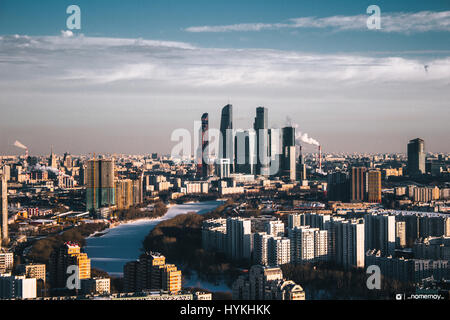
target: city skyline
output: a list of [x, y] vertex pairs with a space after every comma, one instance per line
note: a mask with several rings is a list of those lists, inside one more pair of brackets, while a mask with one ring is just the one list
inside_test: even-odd
[[[169, 154], [174, 143], [169, 142], [171, 133], [178, 128], [188, 129], [193, 135], [193, 124], [204, 113], [209, 113], [209, 128], [219, 128], [221, 108], [228, 103], [234, 105], [234, 128], [251, 129], [256, 106], [268, 108], [268, 127], [284, 128], [287, 115], [298, 125], [298, 130], [320, 141], [324, 152], [404, 153], [407, 141], [419, 137], [427, 141], [426, 152], [448, 152], [448, 112], [450, 68], [450, 47], [448, 22], [450, 18], [449, 8], [438, 1], [425, 4], [418, 1], [378, 2], [381, 9], [381, 30], [369, 30], [366, 26], [367, 6], [346, 1], [336, 4], [330, 1], [314, 6], [288, 1], [283, 5], [270, 1], [264, 4], [229, 2], [225, 10], [221, 4], [209, 4], [204, 1], [186, 4], [175, 0], [176, 6], [160, 0], [145, 4], [112, 2], [106, 7], [97, 2], [78, 1], [81, 11], [81, 30], [68, 30], [66, 24], [68, 3], [54, 1], [38, 4], [28, 1], [4, 1], [0, 6], [0, 52], [2, 67], [0, 86], [2, 113], [0, 120], [0, 155], [21, 154], [13, 144], [17, 140], [28, 146], [31, 154], [48, 154], [48, 145], [53, 145], [56, 153], [119, 153], [138, 154], [154, 152]], [[122, 22], [123, 27], [112, 26], [110, 18]], [[190, 19], [183, 13], [187, 10], [193, 14]], [[314, 152], [305, 145], [304, 153]]]

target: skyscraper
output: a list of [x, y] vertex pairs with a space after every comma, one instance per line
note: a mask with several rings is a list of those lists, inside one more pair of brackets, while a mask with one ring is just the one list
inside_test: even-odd
[[208, 165], [207, 161], [208, 155], [206, 154], [207, 150], [207, 147], [209, 143], [208, 134], [209, 121], [208, 120], [208, 113], [204, 113], [201, 118], [201, 130], [200, 139], [201, 151], [200, 155], [201, 157], [197, 165], [197, 174], [198, 176], [207, 177], [208, 175]]
[[241, 130], [237, 129], [235, 135], [235, 171], [238, 173], [250, 174], [254, 174], [255, 169], [256, 155], [256, 136], [254, 130]]
[[420, 175], [425, 173], [425, 159], [424, 144], [424, 140], [420, 139], [421, 138], [412, 139], [408, 144], [407, 150], [408, 156], [407, 170], [409, 176], [413, 176]]
[[0, 215], [1, 221], [0, 232], [0, 248], [2, 244], [6, 244], [9, 242], [8, 227], [8, 203], [7, 198], [8, 194], [7, 189], [7, 184], [6, 175], [2, 174], [0, 174]]
[[230, 159], [230, 164], [234, 163], [234, 139], [232, 131], [233, 127], [233, 109], [231, 103], [222, 108], [220, 128], [221, 137], [220, 135], [219, 157], [223, 159]]
[[367, 169], [364, 167], [352, 167], [351, 176], [351, 201], [354, 202], [361, 202], [365, 200], [366, 186], [366, 173]]
[[268, 175], [269, 169], [269, 160], [270, 154], [269, 152], [270, 144], [268, 128], [268, 112], [267, 108], [263, 107], [256, 107], [256, 116], [254, 122], [254, 130], [256, 131], [257, 143], [256, 151], [257, 153], [257, 168], [256, 173], [262, 175]]
[[302, 153], [302, 146], [299, 146], [299, 154], [297, 168], [296, 172], [297, 176], [297, 180], [301, 181], [302, 180], [306, 180], [307, 176], [306, 175], [306, 167]]
[[284, 127], [282, 130], [282, 150], [283, 154], [282, 169], [282, 176], [292, 181], [296, 181], [296, 164], [295, 141], [295, 128], [291, 127]]
[[369, 170], [367, 177], [368, 182], [367, 197], [368, 202], [377, 203], [381, 203], [381, 172], [378, 170]]
[[92, 159], [87, 162], [87, 176], [86, 199], [86, 210], [96, 210], [102, 207], [106, 207], [115, 204], [115, 195], [114, 172], [114, 161], [110, 159]]

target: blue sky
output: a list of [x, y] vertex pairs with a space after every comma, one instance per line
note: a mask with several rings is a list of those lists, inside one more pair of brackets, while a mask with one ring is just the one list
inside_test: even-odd
[[273, 0], [269, 1], [251, 0], [242, 1], [236, 0], [224, 1], [196, 0], [186, 1], [162, 0], [140, 1], [134, 0], [122, 1], [118, 0], [98, 1], [87, 0], [69, 1], [55, 0], [45, 1], [3, 0], [0, 4], [0, 34], [58, 35], [61, 29], [65, 29], [67, 15], [64, 10], [71, 4], [77, 4], [82, 10], [82, 33], [87, 36], [157, 39], [189, 42], [206, 47], [268, 48], [323, 52], [342, 52], [357, 51], [364, 52], [379, 51], [440, 50], [450, 50], [450, 41], [442, 41], [443, 37], [449, 39], [447, 32], [433, 32], [406, 34], [359, 31], [347, 32], [325, 32], [311, 28], [297, 30], [271, 30], [263, 32], [235, 32], [220, 34], [184, 32], [185, 28], [204, 25], [228, 25], [242, 23], [276, 23], [299, 17], [311, 17], [348, 16], [366, 14], [366, 8], [372, 4], [378, 5], [383, 13], [433, 11], [450, 11], [450, 3], [446, 0], [423, 1], [413, 0], [380, 1], [366, 0], [321, 1]]
[[[218, 122], [219, 108], [230, 100], [235, 106], [236, 123], [242, 127], [250, 127], [256, 106], [268, 106], [271, 126], [283, 126], [288, 115], [305, 132], [319, 140], [329, 151], [404, 152], [407, 141], [418, 136], [425, 138], [428, 151], [448, 152], [449, 116], [448, 110], [450, 73], [450, 4], [448, 0], [422, 1], [255, 1], [202, 1], [117, 1], [41, 1], [1, 0], [0, 5], [0, 100], [4, 115], [0, 120], [0, 154], [18, 152], [11, 144], [17, 139], [38, 153], [45, 153], [51, 143], [57, 152], [170, 152], [169, 134], [178, 127], [190, 128], [203, 112], [209, 112], [212, 125]], [[66, 34], [66, 7], [76, 3], [81, 9], [81, 30]], [[368, 30], [365, 26], [366, 8], [373, 3], [381, 8], [381, 30]], [[96, 139], [87, 141], [88, 135], [96, 135]], [[374, 126], [364, 124], [370, 118]]]

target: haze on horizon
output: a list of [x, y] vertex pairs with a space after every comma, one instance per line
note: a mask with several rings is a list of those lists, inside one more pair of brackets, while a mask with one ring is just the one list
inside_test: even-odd
[[[450, 50], [450, 8], [424, 8], [415, 1], [402, 3], [422, 26], [405, 25], [398, 15], [400, 8], [386, 14], [386, 29], [378, 32], [344, 26], [346, 20], [363, 21], [365, 7], [354, 8], [345, 1], [344, 12], [334, 9], [318, 18], [313, 9], [300, 11], [296, 16], [286, 8], [276, 16], [268, 10], [259, 12], [260, 20], [251, 14], [251, 8], [244, 8], [232, 22], [225, 11], [215, 24], [208, 15], [212, 9], [206, 5], [194, 20], [172, 18], [169, 23], [158, 20], [149, 22], [160, 32], [144, 33], [145, 25], [118, 31], [84, 21], [79, 33], [64, 29], [65, 16], [57, 23], [35, 27], [14, 21], [10, 12], [27, 14], [23, 0], [17, 3], [6, 1], [0, 7], [0, 155], [21, 154], [21, 150], [13, 145], [17, 139], [29, 148], [30, 154], [49, 154], [51, 144], [58, 155], [68, 151], [73, 154], [104, 153], [145, 154], [154, 152], [168, 154], [176, 143], [169, 140], [174, 129], [183, 128], [193, 131], [195, 121], [199, 121], [202, 113], [209, 112], [210, 127], [218, 128], [221, 108], [228, 103], [233, 104], [235, 128], [252, 128], [256, 106], [266, 106], [269, 111], [269, 126], [284, 127], [288, 116], [299, 125], [299, 129], [320, 142], [325, 152], [405, 153], [408, 140], [419, 137], [424, 139], [426, 152], [449, 152]], [[112, 15], [122, 11], [121, 4], [113, 2], [107, 14]], [[83, 14], [95, 4], [79, 0]], [[305, 152], [315, 152], [315, 147], [305, 146]], [[2, 16], [2, 9], [8, 13], [9, 20]], [[64, 10], [64, 4], [53, 4], [59, 9]], [[332, 24], [343, 14], [342, 22]], [[239, 5], [232, 0], [231, 7]]]

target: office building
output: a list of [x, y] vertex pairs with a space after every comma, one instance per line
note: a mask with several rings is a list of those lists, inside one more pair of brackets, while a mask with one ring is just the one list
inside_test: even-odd
[[[234, 145], [233, 122], [233, 108], [230, 103], [222, 108], [220, 128], [220, 132], [221, 134], [219, 143], [219, 160], [223, 159], [227, 159], [228, 161], [223, 163], [223, 164], [227, 163], [231, 167], [234, 162]], [[234, 172], [233, 168], [229, 168], [227, 172]]]
[[425, 159], [424, 144], [424, 140], [419, 138], [415, 138], [417, 139], [410, 140], [407, 147], [408, 162], [407, 163], [407, 171], [409, 176], [414, 176], [421, 175], [425, 173]]
[[256, 160], [256, 174], [263, 175], [267, 176], [269, 174], [270, 158], [270, 144], [268, 122], [268, 112], [267, 108], [263, 107], [256, 107], [256, 115], [253, 127], [255, 131], [256, 135], [256, 151], [257, 155]]
[[256, 134], [255, 130], [236, 130], [235, 135], [235, 164], [236, 172], [244, 174], [253, 175], [255, 174], [257, 153], [256, 148]]
[[327, 194], [328, 200], [335, 201], [350, 202], [350, 182], [348, 174], [344, 172], [333, 172], [327, 176]]
[[114, 172], [114, 161], [110, 159], [92, 159], [87, 162], [87, 176], [86, 199], [86, 210], [90, 211], [93, 210], [97, 210], [103, 207], [107, 207], [115, 204], [115, 195]]
[[204, 178], [208, 176], [208, 160], [209, 162], [208, 147], [209, 141], [208, 132], [209, 126], [208, 113], [204, 113], [201, 118], [200, 139], [200, 146], [201, 150], [200, 155], [200, 159], [198, 159], [197, 168], [197, 175]]

